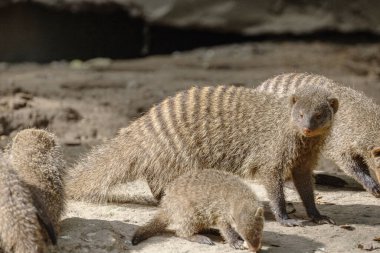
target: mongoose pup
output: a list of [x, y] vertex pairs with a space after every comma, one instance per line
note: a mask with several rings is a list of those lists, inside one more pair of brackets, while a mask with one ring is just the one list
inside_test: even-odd
[[374, 103], [371, 98], [367, 97], [361, 92], [342, 86], [331, 80], [323, 76], [305, 73], [290, 73], [283, 74], [267, 80], [257, 87], [257, 90], [275, 94], [278, 96], [288, 96], [294, 93], [298, 89], [303, 88], [303, 89], [319, 87], [324, 87], [333, 93], [339, 100], [341, 107], [335, 118], [334, 127], [328, 136], [322, 151], [323, 156], [332, 160], [346, 173], [362, 184], [365, 189], [376, 197], [380, 197], [380, 186], [370, 175], [369, 170], [373, 170], [377, 176], [378, 183], [380, 181], [380, 106]]
[[13, 169], [10, 163], [5, 161], [5, 158], [0, 156], [0, 242], [0, 252], [9, 253], [39, 253], [46, 252], [48, 243], [56, 244], [56, 237], [53, 226], [44, 208], [33, 195], [28, 187], [19, 177]]
[[[300, 221], [289, 218], [286, 212], [283, 185], [283, 175], [285, 171], [291, 171], [296, 186], [309, 215], [315, 222], [332, 222], [329, 218], [320, 214], [315, 205], [312, 181], [312, 169], [317, 160], [320, 148], [333, 122], [334, 115], [338, 108], [338, 100], [332, 96], [330, 92], [322, 88], [299, 90], [289, 99], [241, 87], [213, 87], [193, 88], [166, 99], [127, 127], [121, 130], [116, 137], [92, 151], [69, 172], [68, 187], [68, 194], [75, 199], [90, 200], [95, 202], [112, 201], [112, 196], [108, 195], [110, 188], [116, 184], [138, 179], [145, 179], [155, 197], [159, 199], [170, 182], [182, 174], [190, 170], [211, 169], [225, 170], [247, 178], [257, 178], [261, 180], [267, 191], [273, 213], [280, 223], [287, 226], [300, 225]], [[300, 170], [298, 164], [304, 165]]]
[[200, 243], [209, 244], [214, 244], [208, 237], [197, 234], [216, 225], [225, 241], [233, 248], [238, 249], [244, 249], [243, 242], [245, 241], [249, 249], [253, 251], [258, 251], [261, 246], [262, 233], [264, 224], [264, 215], [263, 208], [252, 190], [236, 176], [226, 172], [206, 169], [207, 170], [193, 171], [184, 174], [173, 181], [166, 189], [160, 205], [159, 211], [151, 221], [137, 230], [133, 237], [132, 242], [135, 245], [144, 240], [159, 233], [164, 231], [169, 225], [173, 227], [177, 236]]
[[19, 132], [14, 138], [8, 151], [11, 163], [21, 179], [28, 185], [33, 196], [37, 197], [44, 206], [49, 218], [52, 222], [56, 231], [59, 231], [59, 221], [64, 209], [65, 205], [64, 185], [63, 178], [65, 175], [65, 165], [61, 148], [57, 143], [55, 135], [44, 130], [32, 129], [27, 129]]

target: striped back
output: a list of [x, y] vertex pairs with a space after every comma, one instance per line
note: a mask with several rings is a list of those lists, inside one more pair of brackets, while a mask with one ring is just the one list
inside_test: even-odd
[[281, 74], [269, 79], [265, 81], [256, 88], [257, 91], [275, 94], [281, 97], [289, 95], [295, 92], [296, 89], [305, 85], [317, 85], [326, 87], [333, 82], [333, 81], [323, 76], [314, 74], [306, 73], [287, 73], [285, 74]]

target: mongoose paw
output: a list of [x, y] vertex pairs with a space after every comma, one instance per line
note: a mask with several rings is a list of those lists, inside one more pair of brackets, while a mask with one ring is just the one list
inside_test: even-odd
[[281, 225], [289, 227], [300, 226], [304, 226], [302, 220], [292, 219], [283, 219], [279, 221]]
[[146, 239], [144, 238], [143, 238], [140, 236], [136, 234], [135, 234], [132, 239], [131, 241], [132, 245], [136, 245], [143, 241], [144, 240]]
[[234, 249], [246, 249], [246, 246], [244, 244], [244, 240], [237, 239], [233, 241], [232, 240], [229, 244], [231, 248], [232, 247]]
[[312, 221], [315, 223], [320, 224], [331, 224], [335, 225], [336, 224], [335, 221], [330, 218], [329, 217], [324, 215], [321, 215], [317, 217], [312, 217]]
[[370, 191], [376, 198], [380, 198], [380, 185], [378, 184], [377, 184], [371, 188]]

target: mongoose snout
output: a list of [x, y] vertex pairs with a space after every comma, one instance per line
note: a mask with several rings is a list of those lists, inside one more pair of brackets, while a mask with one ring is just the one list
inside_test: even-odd
[[[374, 166], [372, 166], [374, 169], [375, 175], [376, 173], [377, 180], [380, 184], [380, 147], [373, 147], [371, 150], [371, 155], [373, 159]], [[379, 198], [380, 196], [380, 195], [378, 196]]]

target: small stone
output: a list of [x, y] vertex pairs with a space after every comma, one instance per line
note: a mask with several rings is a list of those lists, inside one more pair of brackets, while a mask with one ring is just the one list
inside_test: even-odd
[[344, 224], [346, 225], [342, 225], [339, 227], [350, 231], [356, 230], [354, 229], [356, 228], [350, 225], [346, 224]]

